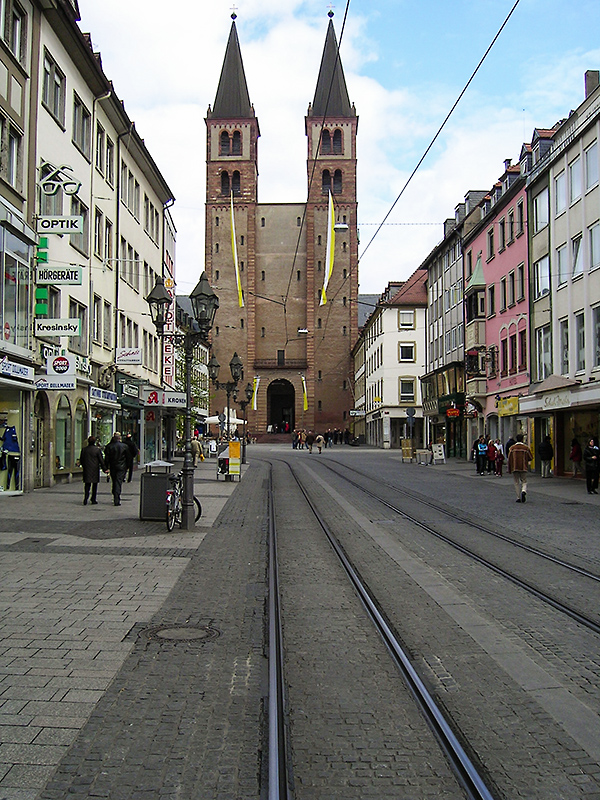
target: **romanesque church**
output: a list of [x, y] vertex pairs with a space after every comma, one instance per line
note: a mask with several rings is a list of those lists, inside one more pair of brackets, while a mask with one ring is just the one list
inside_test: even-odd
[[[236, 351], [245, 365], [240, 399], [248, 382], [257, 384], [256, 398], [248, 408], [248, 432], [253, 435], [304, 428], [322, 432], [330, 428], [347, 429], [354, 406], [351, 349], [357, 335], [358, 261], [356, 178], [356, 141], [358, 117], [349, 99], [331, 13], [314, 96], [304, 120], [307, 143], [307, 200], [296, 203], [258, 202], [258, 158], [259, 122], [250, 99], [234, 15], [214, 104], [207, 114], [206, 272], [221, 302], [212, 334], [213, 351], [221, 367], [219, 381], [229, 380], [229, 362]], [[223, 410], [227, 400], [221, 391], [211, 400], [211, 412]]]

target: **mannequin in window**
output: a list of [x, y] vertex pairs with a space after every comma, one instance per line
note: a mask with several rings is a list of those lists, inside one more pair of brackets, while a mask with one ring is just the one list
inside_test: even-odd
[[7, 426], [4, 431], [1, 438], [3, 451], [6, 457], [7, 471], [7, 482], [6, 487], [9, 491], [12, 478], [14, 473], [15, 490], [18, 490], [20, 485], [20, 460], [21, 456], [19, 443], [15, 426]]

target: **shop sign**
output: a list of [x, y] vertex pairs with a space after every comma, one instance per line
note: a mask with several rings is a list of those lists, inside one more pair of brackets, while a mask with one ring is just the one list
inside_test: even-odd
[[76, 355], [75, 357], [76, 371], [90, 376], [92, 369], [91, 364], [88, 358], [80, 355]]
[[89, 393], [90, 401], [102, 402], [102, 401], [114, 403], [118, 403], [118, 396], [115, 392], [97, 387], [90, 386]]
[[121, 347], [116, 348], [115, 361], [117, 365], [127, 364], [134, 365], [142, 365], [142, 351], [141, 347], [129, 347], [127, 348]]
[[74, 390], [76, 387], [76, 381], [75, 377], [71, 378], [68, 377], [64, 378], [41, 376], [35, 380], [36, 389], [41, 390]]
[[46, 361], [46, 370], [48, 376], [56, 376], [63, 377], [75, 375], [76, 367], [75, 357], [72, 355], [62, 355], [58, 354], [49, 356]]
[[83, 227], [83, 216], [50, 216], [44, 215], [37, 218], [37, 233], [45, 235], [50, 234], [81, 234], [84, 232]]
[[58, 268], [38, 267], [36, 270], [36, 283], [42, 285], [48, 284], [57, 285], [82, 285], [82, 268], [77, 266], [65, 268]]
[[566, 408], [571, 406], [571, 391], [563, 391], [561, 392], [547, 394], [543, 396], [543, 409]]
[[455, 418], [460, 417], [461, 412], [460, 409], [451, 407], [446, 410], [446, 416], [449, 418]]
[[137, 385], [132, 385], [122, 381], [121, 385], [122, 389], [121, 390], [121, 394], [129, 397], [133, 397], [137, 399], [139, 398], [139, 389]]
[[34, 379], [34, 368], [30, 367], [10, 361], [7, 357], [0, 360], [0, 374], [7, 377], [9, 376], [23, 379], [32, 382]]
[[181, 392], [169, 392], [147, 388], [141, 390], [141, 400], [148, 406], [172, 408], [185, 408], [187, 403], [187, 398], [185, 393]]
[[504, 398], [499, 400], [497, 405], [499, 417], [514, 416], [519, 414], [519, 397], [512, 397], [510, 398]]
[[349, 415], [351, 416], [358, 417], [363, 417], [366, 415], [366, 411], [362, 410], [357, 410], [353, 409], [349, 411]]
[[66, 319], [49, 319], [35, 318], [34, 334], [37, 336], [63, 336], [76, 337], [80, 336], [80, 321], [78, 318]]

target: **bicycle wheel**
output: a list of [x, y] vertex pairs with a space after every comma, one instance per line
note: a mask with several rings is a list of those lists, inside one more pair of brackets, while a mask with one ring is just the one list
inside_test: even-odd
[[167, 529], [170, 533], [174, 529], [176, 516], [175, 511], [175, 505], [176, 501], [174, 492], [170, 492], [167, 494], [166, 513], [166, 523]]
[[197, 497], [194, 496], [193, 501], [194, 499], [195, 513], [195, 521], [198, 521], [202, 514], [202, 508], [200, 502]]

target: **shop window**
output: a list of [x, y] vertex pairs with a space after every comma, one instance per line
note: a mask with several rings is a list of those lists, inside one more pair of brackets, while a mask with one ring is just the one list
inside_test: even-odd
[[55, 462], [54, 469], [55, 473], [64, 470], [70, 470], [71, 466], [71, 431], [72, 417], [70, 404], [66, 395], [61, 395], [58, 402], [56, 417], [56, 433]]
[[8, 230], [3, 233], [5, 253], [0, 256], [3, 260], [2, 278], [0, 282], [0, 315], [3, 321], [3, 333], [4, 341], [23, 348], [28, 349], [30, 345], [30, 308], [31, 286], [31, 271], [28, 265], [30, 248]]

